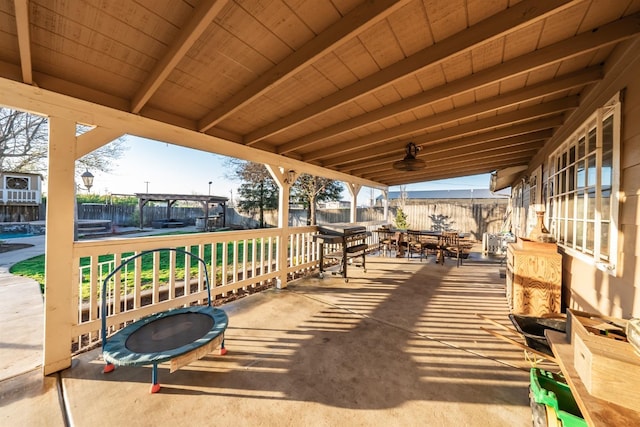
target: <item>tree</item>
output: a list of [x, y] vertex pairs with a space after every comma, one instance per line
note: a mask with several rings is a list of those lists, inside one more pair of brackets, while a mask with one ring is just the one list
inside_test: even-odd
[[267, 210], [277, 209], [278, 205], [279, 190], [277, 185], [264, 165], [237, 159], [229, 159], [228, 163], [232, 168], [234, 176], [242, 182], [238, 190], [239, 198], [238, 206], [241, 211], [252, 213], [259, 212], [259, 223], [261, 228], [265, 227], [264, 216], [264, 211]]
[[[28, 113], [4, 108], [0, 108], [0, 172], [16, 172], [39, 173], [46, 177], [48, 153], [48, 121], [46, 117], [35, 115]], [[84, 168], [106, 172], [110, 170], [113, 161], [121, 157], [124, 150], [123, 140], [119, 138], [111, 143], [104, 146], [84, 156], [76, 162], [78, 172], [82, 173]], [[92, 129], [86, 126], [77, 126], [77, 134], [79, 135]]]
[[408, 229], [409, 225], [407, 221], [407, 215], [400, 206], [396, 212], [396, 216], [394, 220], [396, 227], [396, 228], [404, 230]]
[[[239, 159], [231, 158], [226, 162], [232, 172], [231, 177], [242, 181], [238, 191], [240, 198], [238, 205], [242, 211], [253, 213], [259, 210], [261, 227], [264, 227], [264, 210], [278, 209], [279, 188], [264, 165], [245, 161]], [[308, 212], [308, 224], [316, 225], [316, 202], [340, 200], [343, 187], [339, 181], [317, 177], [307, 174], [301, 174], [291, 188], [290, 200], [296, 203], [301, 203]]]
[[316, 206], [318, 202], [335, 201], [340, 200], [343, 188], [340, 182], [331, 179], [323, 178], [307, 174], [301, 174], [291, 189], [291, 198], [294, 202], [302, 204], [308, 212], [308, 217], [307, 221], [308, 225], [316, 225]]
[[406, 206], [406, 203], [408, 198], [408, 194], [406, 188], [406, 186], [402, 185], [400, 187], [400, 192], [398, 201], [400, 208], [404, 210]]

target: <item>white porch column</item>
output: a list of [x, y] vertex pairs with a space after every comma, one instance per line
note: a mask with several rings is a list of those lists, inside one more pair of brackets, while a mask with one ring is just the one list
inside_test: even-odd
[[384, 221], [388, 223], [389, 221], [389, 200], [388, 198], [389, 194], [388, 190], [384, 190], [382, 191], [383, 199], [383, 215]]
[[351, 196], [351, 200], [350, 223], [357, 223], [357, 197], [360, 190], [362, 186], [360, 184], [346, 183], [348, 189]]
[[280, 230], [280, 234], [277, 249], [277, 270], [279, 271], [278, 288], [286, 288], [287, 284], [288, 250], [289, 224], [288, 225], [289, 209], [289, 202], [290, 188], [297, 178], [298, 174], [293, 170], [286, 170], [282, 167], [270, 165], [266, 164], [267, 169], [279, 186], [278, 226]]
[[78, 285], [73, 283], [73, 265], [75, 182], [74, 178], [75, 168], [75, 142], [76, 122], [50, 116], [49, 123], [48, 195], [47, 203], [45, 248], [46, 252], [45, 278], [44, 352], [43, 371], [45, 375], [67, 368], [71, 365], [71, 328], [78, 310], [73, 303], [73, 288]]

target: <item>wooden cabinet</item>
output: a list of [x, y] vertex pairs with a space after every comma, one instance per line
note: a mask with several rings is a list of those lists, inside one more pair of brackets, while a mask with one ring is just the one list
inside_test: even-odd
[[509, 307], [512, 313], [539, 316], [548, 313], [559, 313], [561, 309], [562, 263], [562, 255], [557, 252], [557, 245], [553, 243], [544, 243], [518, 238], [516, 242], [509, 244], [507, 250], [507, 278], [506, 290]]

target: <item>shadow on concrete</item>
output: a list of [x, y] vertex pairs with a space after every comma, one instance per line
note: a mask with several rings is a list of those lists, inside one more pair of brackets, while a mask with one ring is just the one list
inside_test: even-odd
[[[270, 290], [224, 305], [231, 321], [226, 336], [227, 356], [209, 355], [172, 374], [160, 368], [161, 393], [149, 396], [150, 368], [119, 368], [112, 374], [102, 375], [98, 350], [79, 356], [77, 366], [62, 373], [64, 391], [72, 422], [78, 425], [108, 425], [144, 414], [144, 421], [153, 424], [188, 415], [191, 425], [202, 425], [214, 414], [224, 414], [226, 424], [253, 425], [309, 425], [342, 423], [408, 425], [530, 425], [531, 417], [528, 402], [528, 367], [520, 350], [481, 331], [475, 312], [508, 324], [504, 285], [495, 266], [441, 266], [433, 263], [369, 257], [367, 274], [358, 270], [346, 284], [341, 278], [306, 278], [293, 283], [285, 290]], [[109, 412], [110, 424], [96, 423], [95, 414]], [[137, 402], [133, 408], [127, 402]]]

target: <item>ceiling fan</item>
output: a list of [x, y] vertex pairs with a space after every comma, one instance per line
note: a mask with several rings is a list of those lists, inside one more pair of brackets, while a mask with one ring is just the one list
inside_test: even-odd
[[422, 169], [426, 166], [426, 162], [421, 159], [417, 159], [416, 156], [420, 148], [416, 146], [413, 142], [409, 142], [405, 148], [406, 156], [401, 160], [393, 163], [393, 168], [397, 170], [404, 171], [416, 171]]

